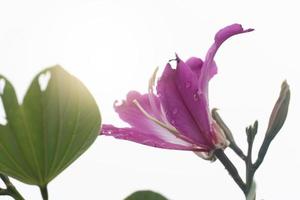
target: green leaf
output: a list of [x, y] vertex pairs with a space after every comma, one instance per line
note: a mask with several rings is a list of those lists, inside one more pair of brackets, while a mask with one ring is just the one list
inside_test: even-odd
[[[82, 154], [93, 143], [97, 136], [100, 128], [101, 119], [99, 110], [95, 101], [85, 86], [76, 78], [68, 73], [58, 65], [44, 70], [37, 75], [32, 82], [27, 92], [21, 105], [18, 102], [15, 91], [11, 83], [4, 77], [0, 75], [0, 81], [4, 82], [3, 92], [0, 85], [0, 104], [2, 99], [7, 123], [0, 125], [0, 172], [17, 179], [25, 183], [34, 185], [45, 186], [54, 178]], [[49, 81], [42, 79], [47, 79], [47, 75], [51, 75]]]
[[147, 191], [148, 190], [144, 191], [139, 191], [135, 192], [126, 198], [125, 200], [168, 200], [167, 198], [157, 193], [152, 191]]

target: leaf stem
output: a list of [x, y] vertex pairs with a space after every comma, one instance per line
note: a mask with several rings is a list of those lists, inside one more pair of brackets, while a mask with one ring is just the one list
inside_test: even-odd
[[230, 143], [229, 147], [243, 160], [245, 161], [247, 158], [247, 157], [239, 147], [238, 147], [236, 143]]
[[6, 185], [6, 189], [4, 189], [0, 188], [0, 196], [2, 195], [6, 195], [10, 196], [16, 200], [25, 200], [22, 196], [17, 190], [14, 185], [10, 182], [9, 178], [5, 175], [0, 173], [0, 177], [5, 184]]
[[40, 188], [39, 186], [40, 190], [43, 200], [48, 200], [48, 192], [47, 185], [43, 186], [40, 186]]

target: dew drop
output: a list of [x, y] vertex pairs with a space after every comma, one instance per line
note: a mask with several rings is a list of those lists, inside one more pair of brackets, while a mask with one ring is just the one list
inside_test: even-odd
[[178, 113], [178, 109], [176, 108], [174, 108], [172, 112], [173, 115], [174, 113], [174, 115]]
[[171, 124], [174, 125], [175, 125], [175, 120], [171, 120]]
[[165, 115], [168, 119], [170, 116], [169, 112], [166, 111], [165, 114]]
[[190, 82], [186, 82], [185, 85], [186, 88], [190, 88], [191, 87], [191, 83]]
[[196, 93], [193, 95], [194, 101], [198, 101], [199, 99], [199, 95]]

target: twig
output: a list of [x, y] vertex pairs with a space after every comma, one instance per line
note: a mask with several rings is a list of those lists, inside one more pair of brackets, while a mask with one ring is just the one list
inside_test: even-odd
[[216, 149], [214, 153], [215, 155], [220, 161], [227, 170], [231, 176], [243, 192], [244, 192], [245, 194], [247, 189], [245, 184], [241, 178], [237, 170], [233, 164], [226, 155], [222, 149]]
[[12, 197], [16, 200], [25, 200], [22, 196], [17, 190], [14, 185], [10, 182], [9, 178], [5, 175], [0, 173], [0, 177], [5, 184], [6, 185], [6, 189], [0, 188], [0, 195], [7, 195]]

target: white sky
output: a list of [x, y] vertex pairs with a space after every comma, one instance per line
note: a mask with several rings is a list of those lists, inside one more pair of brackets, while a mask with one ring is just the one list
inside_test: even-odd
[[[299, 144], [300, 74], [299, 47], [300, 43], [299, 6], [296, 0], [278, 1], [265, 0], [239, 1], [229, 0], [225, 1], [175, 0], [156, 1], [120, 0], [80, 0], [42, 1], [34, 0], [20, 1], [0, 1], [0, 72], [12, 81], [21, 100], [32, 78], [43, 68], [58, 64], [83, 81], [94, 96], [101, 110], [104, 123], [123, 124], [118, 118], [112, 107], [114, 100], [124, 98], [127, 92], [134, 89], [146, 93], [148, 80], [156, 65], [162, 69], [168, 60], [173, 58], [176, 51], [183, 60], [195, 55], [203, 58], [217, 30], [227, 25], [237, 22], [243, 24], [245, 28], [256, 28], [254, 32], [237, 36], [226, 42], [215, 57], [220, 71], [210, 83], [210, 106], [219, 108], [221, 114], [234, 133], [237, 141], [246, 148], [245, 128], [257, 119], [260, 121], [257, 148], [262, 138], [268, 122], [268, 117], [279, 94], [281, 82], [286, 78], [291, 87], [291, 99], [290, 110], [286, 124], [279, 135], [272, 144], [265, 160], [255, 177], [258, 185], [258, 199], [272, 200], [295, 199], [299, 194], [300, 165]], [[158, 191], [173, 200], [242, 199], [243, 195], [220, 163], [211, 163], [200, 159], [190, 152], [185, 152], [157, 149], [102, 136], [98, 138], [91, 148], [48, 186], [51, 199], [59, 200], [72, 199], [91, 199], [120, 200], [135, 190], [148, 189]], [[18, 189], [28, 199], [41, 199], [38, 188], [14, 181]], [[244, 166], [239, 162], [242, 175]], [[231, 153], [233, 159], [237, 161], [236, 157]]]

